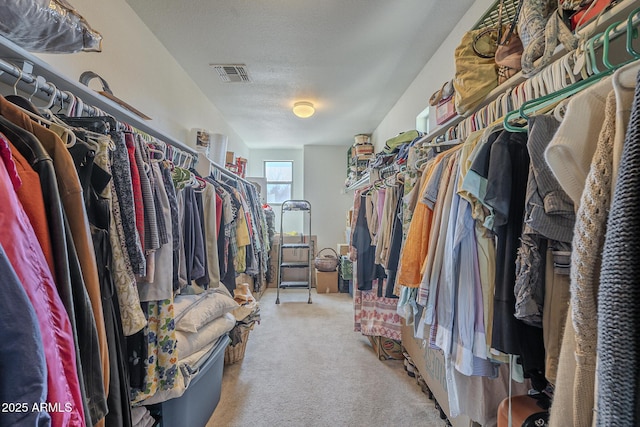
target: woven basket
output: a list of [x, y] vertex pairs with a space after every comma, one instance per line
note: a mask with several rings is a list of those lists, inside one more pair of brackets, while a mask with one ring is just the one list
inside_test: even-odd
[[241, 342], [234, 346], [227, 346], [225, 350], [225, 354], [224, 363], [228, 365], [236, 363], [240, 361], [244, 358], [246, 347], [250, 330], [249, 328], [241, 328]]
[[[330, 272], [335, 271], [337, 267], [339, 262], [339, 258], [337, 252], [331, 248], [325, 248], [320, 250], [315, 258], [314, 263], [315, 267], [318, 271], [325, 272]], [[322, 252], [328, 250], [334, 253], [332, 255], [322, 255]]]

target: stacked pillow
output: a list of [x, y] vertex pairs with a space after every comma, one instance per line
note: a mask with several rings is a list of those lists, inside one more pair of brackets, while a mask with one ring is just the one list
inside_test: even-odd
[[211, 289], [199, 295], [180, 295], [175, 298], [174, 305], [178, 354], [179, 358], [183, 359], [197, 352], [231, 330], [235, 326], [236, 320], [231, 312], [241, 306], [235, 300], [226, 294], [215, 289]]

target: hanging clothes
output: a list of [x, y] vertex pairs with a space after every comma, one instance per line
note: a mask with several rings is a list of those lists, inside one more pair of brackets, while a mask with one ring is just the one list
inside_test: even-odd
[[0, 205], [4, 211], [0, 218], [0, 226], [4, 232], [0, 236], [0, 243], [4, 248], [9, 261], [14, 267], [20, 281], [23, 285], [38, 318], [47, 366], [47, 402], [53, 404], [63, 402], [70, 404], [69, 412], [50, 412], [53, 426], [85, 426], [85, 418], [82, 397], [77, 373], [73, 333], [69, 319], [55, 287], [53, 278], [32, 228], [15, 192], [15, 188], [21, 184], [11, 157], [8, 142], [3, 137], [0, 141], [0, 153], [3, 161], [0, 161]]
[[[124, 240], [132, 270], [134, 274], [142, 276], [146, 275], [146, 261], [142, 247], [140, 230], [144, 230], [143, 226], [138, 228], [139, 221], [143, 221], [143, 216], [138, 217], [138, 212], [141, 212], [141, 201], [139, 189], [139, 175], [131, 172], [136, 162], [130, 163], [129, 145], [133, 148], [132, 140], [128, 146], [125, 132], [118, 131], [111, 135], [116, 147], [113, 153], [113, 160], [112, 169], [115, 194], [117, 198], [120, 215], [117, 215], [122, 225]], [[134, 186], [134, 179], [137, 179]]]
[[640, 341], [638, 332], [640, 324], [637, 307], [639, 289], [637, 285], [638, 264], [635, 260], [636, 254], [640, 252], [635, 232], [640, 228], [638, 217], [639, 200], [638, 196], [639, 176], [638, 151], [640, 147], [640, 73], [636, 82], [636, 88], [614, 194], [607, 226], [598, 294], [598, 342], [597, 346], [598, 362], [597, 380], [598, 386], [596, 426], [607, 426], [637, 425], [640, 421], [640, 411], [638, 407], [640, 392], [639, 356], [638, 351]]
[[532, 377], [534, 389], [541, 390], [547, 386], [544, 376], [544, 350], [542, 330], [525, 324], [514, 318], [515, 304], [514, 286], [515, 280], [515, 262], [521, 234], [524, 211], [524, 199], [528, 173], [529, 158], [526, 146], [526, 134], [503, 131], [493, 144], [491, 148], [487, 181], [486, 203], [493, 208], [493, 229], [497, 237], [496, 256], [496, 283], [495, 288], [492, 347], [504, 353], [519, 355], [526, 375]]
[[379, 336], [397, 340], [401, 340], [401, 319], [397, 312], [397, 297], [389, 298], [385, 296], [394, 290], [388, 288], [389, 284], [386, 278], [385, 269], [380, 265], [375, 263], [375, 246], [371, 246], [371, 241], [365, 204], [372, 202], [367, 201], [368, 196], [360, 191], [356, 191], [354, 202], [354, 219], [352, 245], [357, 256], [354, 265], [354, 330], [368, 336]]
[[[78, 259], [84, 286], [91, 302], [91, 307], [98, 337], [98, 348], [91, 348], [86, 351], [92, 352], [99, 351], [102, 371], [95, 380], [102, 378], [102, 385], [91, 386], [96, 389], [94, 413], [98, 417], [96, 421], [104, 417], [106, 413], [105, 395], [108, 388], [109, 368], [108, 353], [101, 298], [95, 256], [91, 242], [89, 226], [84, 208], [82, 190], [72, 158], [64, 144], [56, 134], [32, 121], [29, 117], [12, 104], [0, 96], [0, 114], [15, 124], [35, 135], [53, 161], [61, 200], [65, 216], [68, 221], [65, 229], [70, 235], [67, 240], [73, 243]], [[98, 369], [94, 367], [89, 367], [92, 379]], [[101, 386], [102, 391], [98, 392]]]
[[3, 297], [0, 301], [0, 334], [2, 338], [3, 344], [0, 348], [0, 357], [3, 367], [0, 377], [0, 402], [18, 402], [29, 406], [25, 411], [21, 405], [17, 411], [0, 411], [0, 425], [26, 425], [41, 426], [50, 425], [52, 419], [47, 412], [33, 411], [33, 404], [46, 401], [47, 395], [47, 371], [42, 338], [37, 316], [24, 288], [19, 279], [2, 246], [0, 244], [0, 274], [3, 278]]

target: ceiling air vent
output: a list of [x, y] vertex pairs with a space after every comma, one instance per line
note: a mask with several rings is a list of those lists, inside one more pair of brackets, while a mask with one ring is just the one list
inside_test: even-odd
[[221, 80], [226, 83], [247, 83], [251, 81], [245, 64], [209, 64], [214, 68], [218, 74]]

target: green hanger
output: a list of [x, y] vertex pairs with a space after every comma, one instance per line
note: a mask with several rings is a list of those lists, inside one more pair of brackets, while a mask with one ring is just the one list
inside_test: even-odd
[[640, 13], [640, 7], [632, 12], [629, 16], [627, 20], [627, 31], [626, 48], [627, 52], [631, 55], [632, 58], [636, 59], [640, 59], [640, 53], [636, 52], [633, 46], [633, 40], [638, 37], [638, 30], [633, 27], [633, 18]]
[[587, 51], [589, 55], [592, 70], [594, 75], [596, 75], [600, 73], [600, 72], [597, 67], [597, 65], [594, 45], [595, 41], [604, 35], [604, 33], [599, 33], [588, 41], [587, 44]]
[[[631, 40], [635, 33], [632, 22], [634, 16], [640, 12], [640, 7], [630, 15], [627, 24], [627, 49], [633, 57], [631, 60], [618, 65], [611, 64], [608, 57], [610, 42], [610, 34], [622, 21], [610, 25], [605, 32], [599, 34], [590, 39], [587, 44], [589, 54], [591, 61], [594, 74], [585, 79], [570, 85], [560, 90], [542, 97], [525, 102], [518, 110], [511, 111], [505, 115], [504, 122], [504, 128], [511, 132], [524, 132], [528, 131], [527, 126], [520, 127], [510, 124], [512, 120], [520, 118], [527, 120], [529, 119], [529, 114], [558, 102], [563, 99], [575, 94], [592, 85], [598, 82], [603, 78], [612, 74], [621, 67], [639, 58], [640, 56], [631, 46], [630, 38]], [[596, 65], [596, 58], [594, 44], [601, 36], [603, 41], [603, 55], [602, 60], [607, 69], [600, 72]]]
[[622, 23], [622, 21], [619, 21], [612, 24], [605, 30], [603, 38], [603, 49], [602, 60], [604, 65], [609, 69], [615, 68], [616, 66], [612, 64], [609, 60], [610, 32], [617, 28], [618, 25]]

